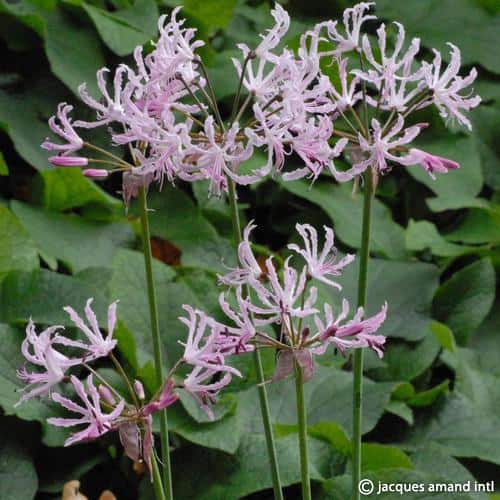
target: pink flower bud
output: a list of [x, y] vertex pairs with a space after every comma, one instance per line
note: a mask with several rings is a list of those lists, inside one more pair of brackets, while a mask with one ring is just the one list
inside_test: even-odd
[[82, 167], [88, 165], [88, 159], [84, 157], [79, 157], [63, 156], [57, 155], [59, 156], [53, 156], [49, 158], [49, 161], [52, 165], [60, 167]]
[[134, 388], [135, 392], [140, 400], [144, 400], [145, 398], [145, 393], [144, 388], [142, 384], [139, 380], [135, 380], [134, 383]]
[[87, 169], [83, 171], [83, 175], [87, 177], [94, 178], [104, 178], [108, 177], [109, 173], [107, 170], [101, 169]]
[[106, 386], [101, 384], [98, 388], [100, 394], [103, 399], [108, 403], [113, 406], [117, 403], [110, 389]]

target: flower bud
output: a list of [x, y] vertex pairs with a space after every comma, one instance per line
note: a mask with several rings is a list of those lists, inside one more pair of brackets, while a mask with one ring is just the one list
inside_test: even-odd
[[87, 169], [83, 171], [83, 175], [87, 177], [94, 178], [104, 178], [108, 177], [109, 173], [107, 170], [101, 169]]
[[144, 388], [142, 384], [139, 380], [135, 380], [134, 383], [134, 388], [135, 392], [140, 400], [144, 400], [145, 398], [145, 393]]
[[53, 165], [59, 167], [82, 167], [88, 165], [88, 159], [84, 157], [61, 156], [59, 155], [57, 156], [53, 156], [49, 158], [49, 162]]
[[100, 394], [103, 399], [109, 404], [114, 406], [116, 403], [116, 401], [110, 389], [106, 386], [101, 384], [98, 388]]

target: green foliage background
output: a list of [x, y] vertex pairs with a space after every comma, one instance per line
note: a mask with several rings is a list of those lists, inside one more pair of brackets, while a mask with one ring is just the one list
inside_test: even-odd
[[[374, 208], [373, 257], [370, 267], [369, 308], [373, 313], [387, 299], [390, 313], [383, 332], [389, 336], [387, 353], [382, 362], [370, 356], [366, 365], [363, 476], [386, 482], [486, 481], [500, 478], [500, 311], [496, 297], [496, 278], [500, 264], [500, 38], [500, 3], [496, 0], [378, 0], [376, 12], [382, 19], [403, 21], [410, 35], [421, 37], [426, 57], [432, 46], [444, 51], [447, 40], [461, 47], [464, 65], [480, 69], [476, 88], [484, 103], [472, 113], [473, 134], [445, 127], [436, 114], [424, 113], [433, 126], [422, 142], [428, 149], [461, 162], [462, 168], [434, 181], [418, 168], [395, 168], [391, 175], [382, 178]], [[86, 298], [94, 295], [101, 319], [110, 300], [120, 298], [119, 352], [132, 376], [142, 378], [150, 391], [154, 391], [144, 273], [135, 210], [125, 215], [115, 180], [94, 184], [75, 171], [50, 168], [39, 144], [48, 133], [46, 122], [60, 101], [77, 103], [76, 88], [84, 80], [94, 92], [96, 69], [129, 58], [134, 47], [156, 37], [157, 16], [178, 4], [173, 0], [89, 0], [0, 0], [0, 351], [0, 499], [59, 499], [63, 482], [80, 477], [85, 494], [94, 499], [103, 488], [111, 488], [120, 499], [151, 499], [150, 482], [134, 474], [114, 435], [98, 443], [62, 449], [65, 432], [48, 426], [44, 419], [58, 410], [47, 402], [31, 401], [14, 409], [23, 327], [30, 316], [39, 324], [69, 324], [61, 306], [82, 307]], [[214, 422], [208, 422], [187, 397], [170, 412], [176, 499], [272, 498], [251, 362], [243, 357], [239, 362], [246, 377], [223, 396]], [[152, 194], [152, 228], [159, 261], [155, 261], [163, 340], [170, 364], [178, 356], [184, 329], [177, 319], [185, 302], [217, 314], [216, 273], [234, 262], [229, 214], [225, 201], [207, 198], [205, 185], [181, 185]], [[305, 182], [284, 184], [270, 180], [239, 193], [247, 219], [255, 218], [260, 227], [257, 237], [264, 255], [269, 250], [281, 256], [297, 221], [333, 225], [342, 251], [355, 251], [360, 243], [362, 197], [324, 177], [311, 190]], [[351, 387], [350, 363], [333, 356], [322, 361], [316, 377], [307, 385], [314, 499], [349, 499]], [[228, 107], [237, 81], [230, 60], [238, 41], [256, 45], [256, 34], [270, 25], [269, 4], [239, 0], [185, 0], [183, 12], [208, 43], [204, 50], [222, 105]], [[287, 498], [298, 498], [298, 458], [293, 388], [289, 380], [269, 386]], [[287, 5], [294, 20], [288, 41], [293, 47], [301, 30], [322, 19], [338, 17], [349, 2], [291, 0]], [[353, 299], [357, 271], [353, 267], [343, 278], [345, 294]], [[450, 494], [446, 498], [488, 500], [486, 493]], [[443, 498], [437, 494], [405, 494], [407, 499]], [[268, 377], [273, 371], [274, 359], [265, 358]], [[384, 494], [381, 499], [399, 498], [399, 494]]]

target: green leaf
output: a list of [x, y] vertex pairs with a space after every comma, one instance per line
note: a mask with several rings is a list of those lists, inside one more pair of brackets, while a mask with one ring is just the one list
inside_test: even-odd
[[[389, 337], [402, 338], [406, 340], [415, 341], [422, 339], [427, 335], [429, 328], [431, 302], [438, 285], [438, 268], [429, 264], [410, 262], [396, 262], [371, 259], [369, 263], [367, 313], [371, 315], [379, 311], [384, 302], [388, 301], [388, 309], [387, 318], [379, 332]], [[343, 285], [342, 295], [349, 299], [351, 304], [355, 304], [357, 295], [357, 282], [359, 262], [355, 262], [346, 268], [342, 276], [337, 281]], [[328, 299], [331, 303], [332, 293], [330, 289]], [[325, 289], [321, 288], [323, 295]], [[339, 305], [340, 299], [336, 299]]]
[[94, 182], [87, 178], [77, 169], [64, 169], [53, 169], [40, 171], [36, 177], [35, 186], [39, 192], [40, 203], [49, 210], [60, 211], [81, 207], [92, 204], [112, 208], [118, 208], [122, 207], [122, 202], [106, 193]]
[[149, 207], [153, 210], [149, 215], [152, 235], [168, 240], [181, 250], [181, 263], [185, 266], [199, 268], [223, 273], [227, 271], [227, 266], [234, 266], [236, 252], [230, 243], [219, 236], [216, 230], [204, 216], [201, 210], [186, 193], [167, 184], [161, 192], [153, 194], [148, 201]]
[[[412, 453], [411, 457], [416, 469], [420, 470], [429, 474], [438, 474], [442, 477], [457, 483], [466, 483], [469, 481], [474, 484], [475, 480], [474, 476], [459, 462], [450, 456], [438, 445], [431, 443], [427, 443], [416, 451]], [[486, 495], [479, 493], [471, 493], [471, 497], [475, 500], [486, 500]]]
[[486, 317], [492, 306], [495, 298], [495, 271], [489, 259], [483, 259], [464, 268], [456, 273], [438, 289], [434, 301], [433, 309], [438, 320], [444, 322], [452, 329], [459, 344], [466, 345], [469, 338]]
[[431, 330], [433, 334], [437, 340], [440, 346], [444, 349], [452, 352], [456, 350], [455, 338], [451, 329], [446, 325], [437, 321], [431, 321]]
[[431, 365], [439, 353], [440, 347], [433, 335], [428, 334], [425, 338], [417, 343], [410, 343], [394, 340], [389, 342], [384, 357], [386, 364], [386, 368], [370, 370], [374, 377], [380, 380], [400, 380], [411, 381], [426, 371]]
[[484, 243], [491, 244], [498, 244], [500, 241], [500, 211], [498, 206], [487, 210], [479, 209], [470, 209], [462, 223], [453, 231], [445, 236], [447, 240], [456, 241], [472, 244], [480, 244]]
[[498, 352], [500, 352], [500, 335], [497, 334], [500, 330], [500, 303], [497, 299], [488, 316], [475, 333], [470, 342], [470, 347], [473, 351], [475, 358], [475, 363], [478, 368], [483, 371], [494, 374], [500, 377], [500, 365], [498, 362]]
[[438, 177], [434, 180], [422, 168], [407, 168], [408, 173], [432, 190], [437, 196], [426, 200], [429, 207], [432, 211], [438, 212], [446, 210], [453, 210], [471, 206], [483, 206], [485, 202], [476, 198], [483, 185], [483, 178], [480, 159], [475, 147], [474, 139], [470, 136], [454, 135], [449, 134], [444, 137], [420, 144], [421, 148], [432, 153], [460, 162], [460, 169]]
[[235, 8], [237, 4], [237, 0], [184, 0], [182, 4], [186, 13], [199, 19], [210, 31], [216, 29], [225, 28], [231, 20]]
[[[333, 222], [333, 226], [338, 238], [346, 244], [354, 248], [361, 248], [361, 230], [363, 201], [362, 196], [358, 195], [353, 199], [350, 186], [346, 184], [336, 185], [332, 182], [316, 182], [312, 188], [308, 182], [301, 181], [282, 182], [281, 186], [292, 193], [321, 207], [329, 216]], [[371, 243], [373, 251], [394, 259], [403, 259], [406, 255], [403, 228], [393, 221], [389, 209], [376, 199], [373, 204]]]
[[[87, 281], [85, 275], [68, 276], [42, 269], [30, 273], [24, 272], [12, 272], [7, 275], [2, 283], [0, 290], [0, 322], [7, 323], [25, 323], [31, 316], [35, 323], [48, 324], [59, 324], [65, 326], [74, 326], [67, 314], [63, 311], [63, 307], [69, 305], [81, 311], [89, 297], [95, 298], [93, 307], [101, 324], [106, 326], [107, 308], [109, 303], [101, 284], [95, 280]], [[103, 269], [99, 272], [103, 276]]]
[[[500, 173], [498, 168], [498, 164], [500, 156], [500, 146], [498, 142], [498, 137], [500, 133], [500, 108], [496, 106], [487, 107], [481, 106], [472, 112], [473, 132], [476, 143], [481, 159], [481, 164], [485, 181], [488, 185], [497, 190], [500, 189]], [[495, 81], [494, 89], [500, 94], [499, 85]]]
[[0, 89], [0, 127], [4, 129], [13, 142], [16, 150], [22, 158], [38, 170], [48, 168], [47, 152], [40, 148], [40, 144], [49, 132], [47, 120], [55, 111], [59, 99], [64, 99], [67, 95], [64, 88], [54, 79], [45, 78], [33, 81], [29, 87], [14, 93]]
[[5, 10], [38, 33], [44, 40], [45, 50], [52, 72], [75, 93], [82, 82], [86, 81], [89, 92], [95, 96], [99, 95], [95, 77], [96, 70], [105, 65], [105, 60], [100, 41], [91, 28], [59, 8], [55, 8], [57, 4], [53, 1], [42, 2], [26, 0], [21, 0], [14, 4], [5, 2], [3, 6]]
[[326, 441], [332, 445], [334, 449], [346, 456], [350, 456], [352, 447], [350, 439], [344, 429], [339, 425], [334, 422], [321, 422], [312, 426], [308, 426], [308, 434], [318, 439]]
[[[305, 385], [305, 398], [308, 415], [308, 424], [312, 426], [320, 423], [333, 421], [339, 425], [350, 435], [352, 424], [352, 374], [332, 367], [316, 366], [316, 372], [313, 378]], [[296, 415], [295, 388], [293, 379], [287, 379], [268, 385], [268, 393], [273, 421], [288, 425], [296, 425]], [[382, 415], [395, 385], [394, 383], [375, 383], [365, 377], [364, 382], [365, 386], [363, 408], [363, 433], [367, 433], [373, 429]], [[248, 430], [260, 431], [261, 425], [260, 410], [255, 389], [251, 389], [240, 394], [240, 406], [244, 407], [243, 414], [248, 423]]]
[[[212, 500], [218, 498], [236, 499], [271, 487], [272, 483], [268, 462], [265, 458], [265, 439], [262, 434], [245, 433], [236, 455], [230, 456], [205, 449], [194, 449], [186, 447], [178, 451], [173, 473], [175, 490], [179, 498], [195, 498], [199, 500]], [[276, 445], [280, 467], [282, 485], [287, 486], [300, 481], [299, 456], [296, 433], [276, 440]], [[336, 453], [326, 444], [311, 437], [309, 441], [310, 473], [312, 480], [321, 480], [325, 474], [330, 472], [330, 463], [336, 459]], [[193, 481], [192, 470], [196, 470], [196, 481]]]
[[159, 15], [157, 6], [155, 0], [136, 0], [131, 7], [110, 12], [90, 4], [83, 2], [82, 6], [88, 14], [94, 23], [102, 39], [111, 50], [117, 54], [123, 56], [132, 53], [136, 46], [144, 44], [155, 37], [157, 32], [157, 22]]
[[414, 418], [412, 409], [404, 402], [400, 401], [391, 400], [386, 406], [385, 410], [388, 412], [400, 417], [407, 422], [411, 427], [414, 423]]
[[449, 380], [444, 380], [443, 382], [428, 390], [418, 393], [407, 401], [410, 406], [417, 407], [423, 407], [432, 405], [440, 395], [448, 392], [449, 386]]
[[0, 233], [2, 236], [0, 240], [0, 281], [8, 272], [16, 270], [24, 270], [28, 271], [37, 268], [39, 263], [37, 256], [36, 245], [28, 233], [23, 227], [17, 218], [6, 207], [0, 206]]
[[432, 254], [441, 257], [456, 257], [467, 253], [477, 251], [474, 247], [458, 245], [447, 241], [439, 233], [435, 225], [427, 221], [418, 221], [410, 220], [406, 233], [406, 245], [409, 251], [422, 251], [427, 249], [431, 250]]
[[12, 498], [18, 500], [33, 500], [37, 492], [38, 480], [34, 464], [32, 458], [24, 446], [20, 446], [16, 430], [13, 425], [15, 423], [2, 417], [0, 421], [0, 456], [2, 457], [0, 461], [0, 498]]
[[363, 474], [369, 471], [376, 471], [381, 469], [396, 468], [402, 468], [413, 469], [413, 464], [407, 454], [398, 448], [392, 446], [375, 443], [362, 443], [362, 458], [361, 469]]
[[479, 63], [491, 72], [500, 73], [500, 57], [498, 53], [490, 48], [495, 46], [500, 22], [500, 16], [494, 17], [467, 0], [412, 0], [404, 2], [393, 2], [389, 0], [379, 0], [377, 4], [377, 14], [384, 18], [401, 22], [405, 25], [408, 36], [421, 38], [424, 47], [434, 47], [441, 51], [446, 61], [448, 52], [445, 48], [445, 43], [450, 41], [459, 46], [462, 52], [462, 64]]
[[72, 214], [68, 215], [45, 211], [14, 200], [11, 205], [13, 211], [36, 243], [41, 253], [53, 257], [62, 262], [73, 272], [78, 272], [89, 267], [111, 267], [111, 261], [118, 248], [132, 244], [135, 238], [129, 225], [124, 222], [119, 222], [106, 224], [88, 221], [82, 217]]
[[45, 48], [52, 72], [71, 90], [76, 94], [80, 83], [86, 82], [89, 93], [95, 96], [100, 96], [96, 81], [96, 71], [105, 65], [105, 61], [101, 43], [94, 30], [84, 24], [77, 22], [70, 16], [60, 11], [52, 11], [46, 18], [46, 25]]
[[169, 425], [170, 430], [178, 434], [188, 441], [204, 447], [218, 450], [233, 454], [237, 451], [242, 437], [244, 433], [241, 421], [236, 414], [229, 414], [213, 422], [200, 423], [191, 418], [185, 410], [179, 405], [177, 405], [168, 413]]
[[[213, 309], [217, 303], [218, 291], [215, 280], [199, 269], [192, 272], [198, 273], [198, 279], [188, 280], [189, 272], [178, 281], [174, 281], [175, 273], [172, 269], [159, 261], [153, 260], [153, 266], [158, 306], [160, 313], [160, 329], [163, 342], [163, 351], [165, 364], [171, 367], [181, 355], [183, 349], [178, 340], [185, 340], [187, 332], [186, 327], [177, 318], [186, 314], [181, 306], [186, 303], [199, 308], [211, 315], [217, 312]], [[113, 260], [113, 274], [109, 285], [111, 300], [120, 299], [119, 317], [128, 330], [132, 332], [136, 342], [138, 363], [141, 367], [152, 358], [152, 349], [150, 323], [150, 316], [143, 256], [141, 253], [128, 250], [119, 250]]]

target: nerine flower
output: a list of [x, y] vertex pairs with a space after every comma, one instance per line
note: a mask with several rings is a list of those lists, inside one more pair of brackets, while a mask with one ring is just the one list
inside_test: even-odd
[[441, 54], [434, 49], [435, 56], [432, 64], [423, 62], [423, 71], [425, 82], [431, 94], [427, 101], [435, 104], [439, 110], [442, 117], [454, 119], [471, 130], [471, 124], [461, 110], [468, 111], [479, 105], [481, 101], [481, 97], [468, 95], [464, 96], [460, 95], [460, 92], [471, 85], [477, 76], [477, 70], [473, 67], [468, 76], [463, 78], [458, 75], [460, 68], [461, 58], [459, 49], [455, 45], [448, 43], [450, 47], [450, 62], [447, 68], [441, 74], [442, 60]]
[[326, 276], [340, 276], [343, 269], [355, 259], [354, 255], [348, 254], [336, 263], [337, 251], [334, 245], [334, 231], [330, 228], [324, 225], [325, 237], [325, 245], [319, 254], [317, 230], [309, 224], [296, 224], [296, 229], [302, 238], [304, 245], [304, 249], [295, 244], [289, 244], [288, 248], [301, 255], [306, 262], [309, 276], [331, 286], [341, 289], [341, 286]]
[[367, 20], [376, 19], [376, 16], [364, 14], [376, 3], [372, 2], [360, 2], [351, 8], [345, 9], [343, 15], [343, 29], [346, 35], [343, 35], [337, 30], [338, 22], [331, 22], [328, 26], [328, 33], [330, 38], [336, 45], [334, 54], [341, 55], [342, 53], [360, 49], [360, 39], [362, 26]]
[[82, 382], [75, 376], [71, 375], [71, 381], [75, 390], [83, 405], [77, 403], [57, 393], [52, 394], [52, 399], [68, 410], [81, 415], [76, 418], [50, 418], [46, 421], [52, 425], [60, 427], [69, 427], [88, 424], [85, 429], [74, 434], [66, 440], [64, 445], [68, 446], [80, 441], [84, 442], [95, 439], [116, 428], [118, 424], [119, 418], [125, 407], [125, 403], [122, 399], [110, 413], [106, 413], [101, 409], [100, 395], [93, 382], [92, 373], [87, 378], [87, 384], [88, 395]]
[[188, 336], [185, 343], [179, 342], [184, 346], [183, 361], [194, 366], [218, 372], [226, 372], [233, 375], [241, 376], [241, 373], [236, 369], [226, 364], [224, 352], [226, 338], [223, 332], [222, 326], [201, 311], [194, 309], [188, 305], [183, 305], [183, 309], [188, 313], [188, 318], [182, 317], [178, 318], [189, 328]]
[[89, 361], [108, 355], [114, 348], [117, 342], [113, 337], [113, 332], [116, 325], [116, 312], [117, 302], [112, 303], [108, 309], [107, 327], [108, 332], [105, 338], [100, 330], [97, 318], [91, 307], [94, 298], [88, 298], [85, 308], [85, 313], [89, 326], [85, 322], [72, 307], [67, 306], [63, 309], [69, 314], [70, 318], [75, 325], [87, 337], [88, 343], [80, 341], [74, 341], [67, 339], [64, 340], [65, 345], [81, 348], [89, 353], [84, 358]]
[[82, 363], [82, 358], [69, 358], [54, 348], [56, 344], [64, 344], [65, 339], [57, 333], [63, 326], [52, 326], [44, 330], [37, 335], [34, 323], [30, 317], [26, 330], [26, 336], [21, 346], [21, 352], [26, 360], [44, 371], [38, 372], [30, 372], [24, 367], [17, 370], [17, 376], [28, 385], [22, 390], [26, 392], [15, 406], [33, 397], [40, 396], [45, 396], [50, 394], [51, 389], [62, 381], [67, 370], [71, 367]]
[[243, 238], [241, 242], [238, 246], [238, 251], [239, 267], [233, 269], [225, 275], [218, 275], [219, 282], [225, 285], [239, 285], [245, 283], [250, 279], [254, 279], [259, 280], [263, 275], [263, 271], [256, 259], [251, 248], [250, 236], [251, 232], [256, 226], [251, 220], [250, 222], [243, 231]]
[[332, 344], [344, 355], [347, 349], [368, 347], [375, 351], [380, 358], [383, 356], [383, 347], [387, 338], [381, 335], [373, 335], [380, 327], [385, 320], [387, 311], [387, 303], [384, 304], [380, 312], [370, 318], [362, 319], [364, 315], [364, 308], [359, 308], [353, 319], [344, 324], [349, 312], [349, 303], [344, 299], [342, 303], [342, 309], [340, 314], [335, 318], [330, 304], [325, 304], [324, 308], [325, 322], [318, 316], [314, 317], [317, 330], [316, 334], [311, 340], [312, 345], [317, 340], [322, 343], [317, 347], [313, 347], [314, 354], [323, 354], [329, 344]]
[[372, 132], [369, 141], [360, 134], [359, 136], [359, 144], [361, 151], [368, 155], [368, 158], [354, 164], [350, 170], [343, 172], [332, 169], [335, 178], [341, 182], [349, 180], [362, 173], [370, 167], [380, 173], [384, 173], [389, 169], [388, 160], [405, 165], [405, 156], [397, 156], [395, 153], [402, 147], [406, 150], [406, 145], [410, 143], [418, 136], [424, 125], [420, 124], [403, 129], [404, 125], [404, 118], [400, 114], [394, 124], [387, 132], [376, 118], [372, 119]]
[[59, 103], [56, 116], [52, 116], [49, 120], [49, 126], [54, 133], [66, 141], [66, 144], [59, 144], [51, 142], [48, 137], [42, 144], [41, 147], [49, 151], [56, 151], [64, 155], [68, 155], [82, 148], [83, 146], [83, 141], [74, 128], [69, 113], [73, 110], [73, 106], [63, 103]]

